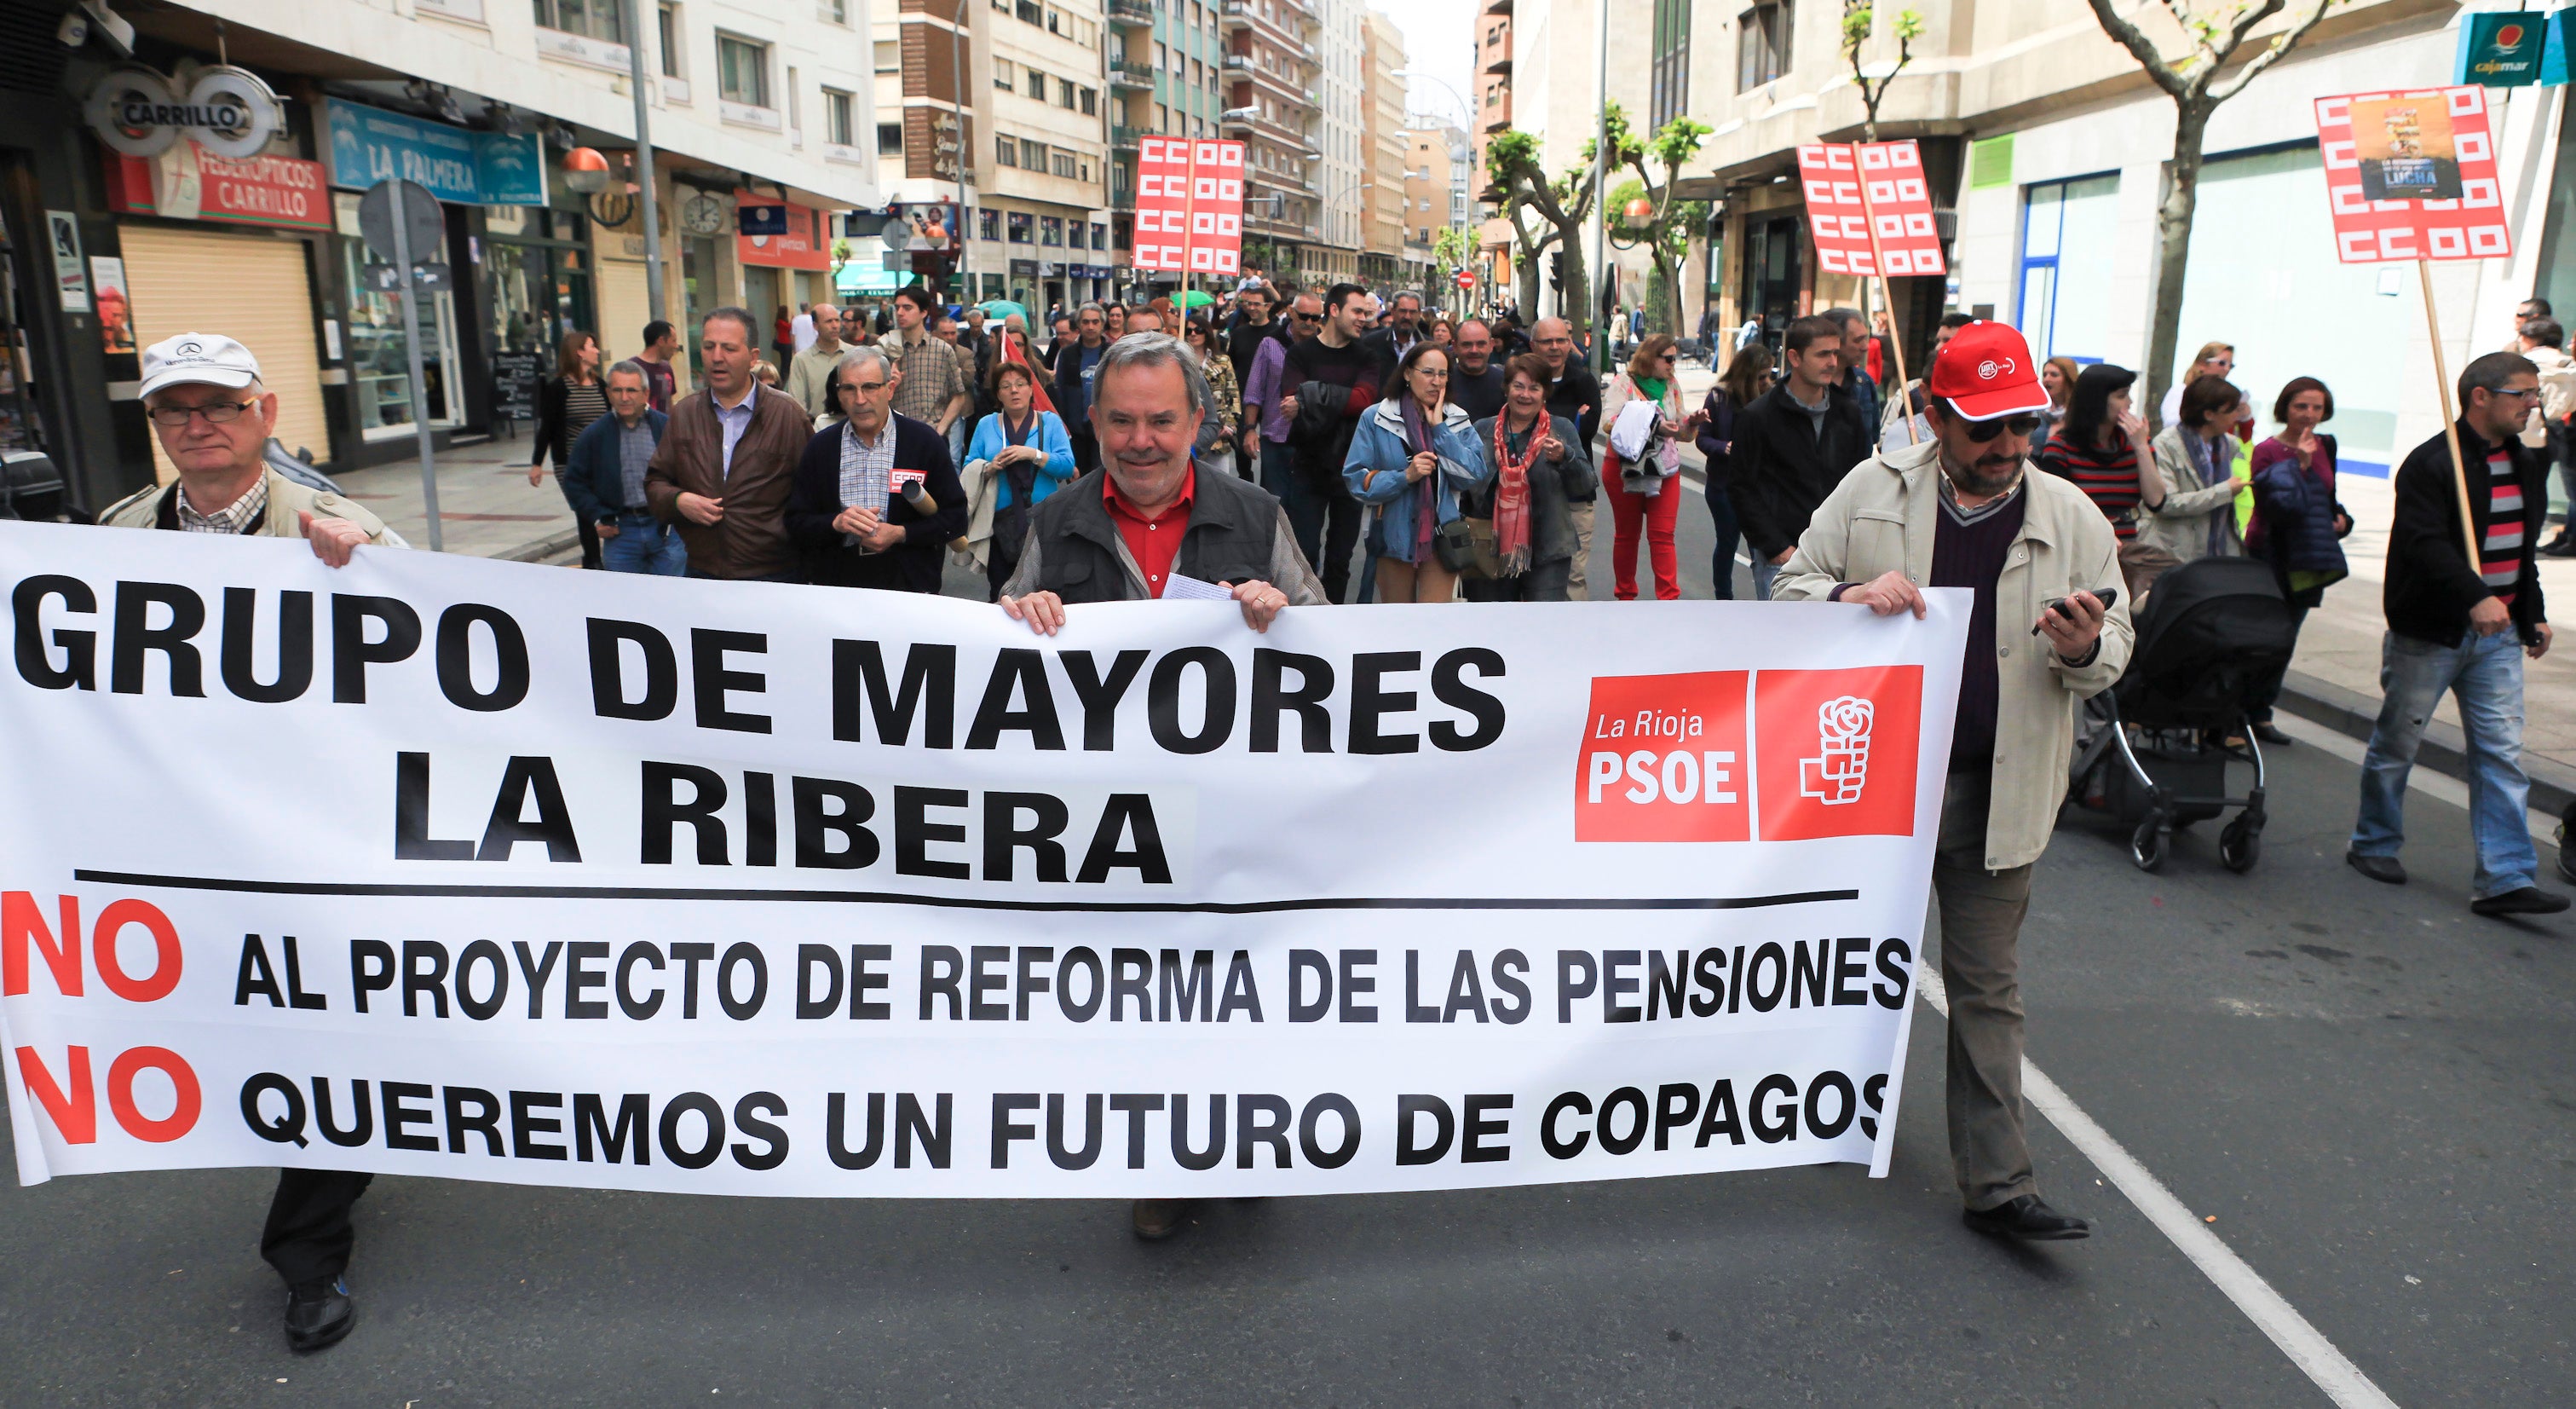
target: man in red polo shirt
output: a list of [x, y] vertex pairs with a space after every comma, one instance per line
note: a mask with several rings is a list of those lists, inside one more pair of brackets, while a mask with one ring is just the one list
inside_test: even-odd
[[1069, 603], [1165, 598], [1176, 576], [1220, 588], [1240, 604], [1247, 624], [1261, 632], [1288, 605], [1322, 605], [1327, 600], [1274, 497], [1253, 483], [1228, 474], [1197, 478], [1190, 454], [1201, 422], [1210, 408], [1210, 393], [1193, 352], [1168, 334], [1131, 334], [1104, 350], [1093, 383], [1091, 422], [1099, 441], [1103, 467], [1044, 501], [1033, 514], [1020, 565], [999, 600], [1006, 613], [1044, 635], [1060, 629]]

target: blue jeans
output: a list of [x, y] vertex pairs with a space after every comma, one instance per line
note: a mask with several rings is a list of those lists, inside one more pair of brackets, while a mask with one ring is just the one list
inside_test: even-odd
[[1761, 556], [1757, 549], [1751, 556], [1751, 569], [1755, 600], [1770, 601], [1773, 581], [1781, 570], [1781, 565], [1776, 565]]
[[674, 576], [683, 575], [686, 567], [686, 546], [675, 530], [647, 514], [620, 514], [616, 520], [617, 534], [602, 541], [603, 566], [609, 571]]
[[2522, 647], [2513, 631], [2488, 636], [2471, 635], [2452, 648], [2388, 633], [2383, 638], [2382, 704], [2362, 767], [2360, 811], [2349, 849], [2362, 856], [2395, 856], [2404, 841], [2402, 813], [2406, 781], [2436, 705], [2445, 690], [2455, 694], [2467, 742], [2471, 823], [2476, 858], [2472, 898], [2487, 898], [2535, 885], [2538, 861], [2527, 823], [2529, 781], [2519, 761], [2524, 724]]
[[1726, 487], [1711, 481], [1706, 488], [1704, 497], [1716, 530], [1712, 562], [1713, 595], [1715, 600], [1732, 600], [1734, 596], [1733, 570], [1740, 537], [1739, 521]]

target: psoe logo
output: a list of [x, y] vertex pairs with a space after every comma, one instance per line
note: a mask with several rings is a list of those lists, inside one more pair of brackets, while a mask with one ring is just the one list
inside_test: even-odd
[[1869, 699], [1845, 695], [1826, 702], [1817, 710], [1818, 755], [1800, 759], [1800, 795], [1832, 807], [1857, 803], [1865, 793], [1874, 707]]
[[1743, 841], [1752, 836], [1745, 778], [1748, 671], [1594, 678], [1576, 782], [1576, 835], [1578, 841]]

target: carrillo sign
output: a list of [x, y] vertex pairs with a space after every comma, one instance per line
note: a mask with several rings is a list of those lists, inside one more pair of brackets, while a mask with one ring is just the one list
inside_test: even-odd
[[105, 144], [126, 156], [154, 158], [188, 136], [212, 154], [242, 161], [260, 153], [280, 126], [279, 98], [262, 79], [244, 69], [228, 66], [197, 67], [183, 81], [138, 64], [114, 68], [93, 87], [84, 108], [85, 119]]

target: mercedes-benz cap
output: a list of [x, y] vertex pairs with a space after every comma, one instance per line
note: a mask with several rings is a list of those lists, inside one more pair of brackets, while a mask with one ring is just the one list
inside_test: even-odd
[[2051, 407], [2022, 334], [2008, 325], [1979, 319], [1960, 328], [1937, 354], [1927, 382], [1931, 395], [1944, 399], [1969, 421], [1984, 421], [2011, 415], [2036, 415]]
[[192, 383], [208, 384], [233, 389], [245, 388], [261, 378], [259, 363], [247, 347], [228, 337], [213, 334], [183, 333], [149, 346], [142, 354], [140, 395], [147, 396], [164, 387]]

